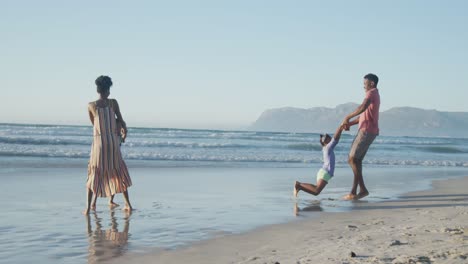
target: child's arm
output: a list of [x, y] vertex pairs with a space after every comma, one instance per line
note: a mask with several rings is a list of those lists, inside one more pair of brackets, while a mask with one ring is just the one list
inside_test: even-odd
[[345, 125], [340, 125], [337, 129], [333, 137], [334, 137], [335, 141], [338, 142], [340, 138]]

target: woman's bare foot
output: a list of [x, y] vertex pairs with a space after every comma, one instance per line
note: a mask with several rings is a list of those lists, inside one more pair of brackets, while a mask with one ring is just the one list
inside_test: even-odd
[[112, 201], [110, 201], [109, 204], [110, 207], [112, 208], [120, 206], [120, 205]]
[[294, 197], [297, 197], [298, 191], [299, 193], [299, 188], [297, 187], [301, 184], [299, 183], [301, 182], [295, 181], [295, 184], [293, 192]]
[[351, 194], [352, 193], [348, 194], [342, 197], [343, 200], [355, 200], [357, 199], [357, 195]]
[[81, 213], [84, 215], [89, 215], [90, 209], [88, 208]]
[[360, 199], [365, 197], [369, 195], [369, 193], [367, 190], [363, 192], [360, 192], [358, 195], [357, 193], [356, 199]]
[[96, 204], [94, 203], [93, 205], [92, 203], [91, 210], [96, 210]]
[[128, 211], [133, 211], [133, 208], [131, 206], [127, 205], [121, 210]]

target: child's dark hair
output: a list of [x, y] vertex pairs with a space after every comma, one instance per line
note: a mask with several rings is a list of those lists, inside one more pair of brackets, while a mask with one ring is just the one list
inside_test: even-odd
[[327, 138], [331, 139], [331, 136], [327, 134], [320, 134], [320, 142], [322, 146], [325, 146], [325, 142]]
[[111, 78], [108, 76], [100, 75], [95, 81], [95, 83], [97, 87], [97, 92], [101, 94], [107, 92], [113, 84]]
[[366, 79], [370, 81], [374, 82], [375, 86], [377, 87], [377, 86], [379, 79], [377, 75], [370, 73], [366, 75], [365, 74], [364, 79]]

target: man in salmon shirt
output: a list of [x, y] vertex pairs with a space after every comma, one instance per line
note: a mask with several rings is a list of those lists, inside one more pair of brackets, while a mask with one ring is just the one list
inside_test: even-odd
[[[342, 124], [347, 131], [350, 127], [359, 123], [359, 130], [353, 142], [350, 150], [348, 163], [350, 164], [354, 174], [354, 179], [352, 188], [350, 193], [342, 198], [346, 200], [355, 200], [360, 199], [369, 195], [369, 193], [365, 186], [362, 173], [362, 161], [373, 141], [379, 133], [378, 119], [379, 119], [380, 96], [377, 87], [379, 79], [375, 74], [370, 73], [364, 76], [364, 87], [366, 95], [362, 104], [354, 111], [346, 116]], [[359, 193], [357, 193], [357, 189], [358, 185], [360, 189]], [[350, 120], [355, 117], [358, 117], [353, 120]]]

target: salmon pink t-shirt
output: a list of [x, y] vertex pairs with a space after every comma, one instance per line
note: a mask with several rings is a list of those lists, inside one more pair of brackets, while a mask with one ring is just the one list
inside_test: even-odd
[[379, 135], [379, 131], [378, 121], [379, 117], [380, 96], [377, 88], [373, 88], [366, 92], [365, 100], [370, 100], [370, 104], [366, 110], [360, 115], [359, 120], [359, 130], [373, 134]]

